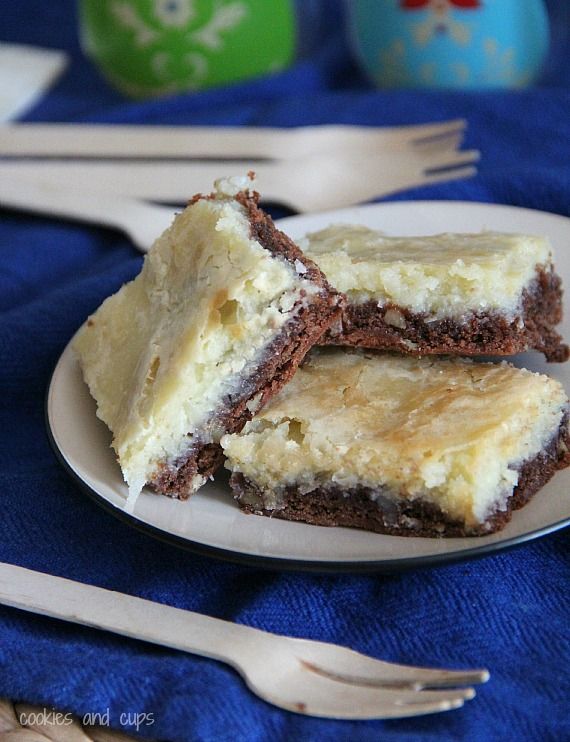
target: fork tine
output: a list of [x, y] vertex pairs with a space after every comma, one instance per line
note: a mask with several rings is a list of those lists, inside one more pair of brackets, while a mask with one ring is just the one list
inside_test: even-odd
[[264, 699], [282, 708], [313, 716], [343, 719], [399, 718], [449, 710], [460, 707], [475, 695], [472, 689], [458, 689], [443, 691], [426, 691], [398, 690], [351, 684], [329, 678], [306, 669], [286, 673], [280, 678], [273, 677], [273, 682], [263, 682], [256, 687], [251, 681], [247, 684]]
[[437, 152], [458, 150], [464, 139], [464, 131], [453, 131], [440, 137], [415, 140], [411, 142], [414, 150], [421, 153], [428, 152]]
[[457, 119], [434, 124], [418, 125], [411, 141], [414, 143], [420, 143], [437, 138], [443, 137], [462, 132], [467, 128], [467, 121], [464, 119]]
[[[312, 642], [300, 647], [299, 656], [302, 663], [317, 672], [331, 678], [335, 678], [351, 683], [389, 688], [441, 688], [484, 683], [489, 679], [489, 672], [485, 669], [461, 670], [435, 669], [410, 666], [382, 661], [344, 647], [339, 647], [322, 643]], [[304, 642], [300, 639], [298, 644]]]
[[439, 171], [460, 166], [464, 166], [480, 161], [480, 150], [469, 150], [442, 152], [435, 150], [427, 153], [424, 166], [426, 172]]
[[422, 185], [434, 184], [441, 182], [445, 182], [473, 177], [477, 174], [477, 167], [468, 166], [454, 169], [431, 172], [425, 172], [424, 179]]

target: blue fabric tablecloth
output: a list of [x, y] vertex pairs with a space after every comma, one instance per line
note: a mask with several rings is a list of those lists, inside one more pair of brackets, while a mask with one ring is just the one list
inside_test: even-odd
[[[56, 462], [45, 433], [43, 403], [50, 374], [65, 344], [90, 311], [138, 271], [142, 260], [124, 236], [108, 231], [2, 211], [0, 225], [0, 490], [1, 494], [0, 559], [280, 633], [341, 643], [386, 660], [434, 666], [488, 666], [493, 678], [464, 709], [441, 715], [389, 722], [339, 722], [311, 719], [274, 709], [251, 695], [233, 672], [220, 664], [0, 607], [0, 696], [57, 706], [82, 714], [110, 710], [111, 723], [118, 725], [122, 713], [151, 713], [155, 722], [140, 729], [144, 736], [172, 740], [470, 740], [570, 740], [570, 624], [569, 601], [570, 560], [568, 531], [480, 561], [392, 576], [340, 576], [267, 572], [185, 553], [141, 534], [103, 512], [80, 491]], [[570, 99], [568, 43], [557, 37], [543, 83], [532, 91], [487, 93], [377, 92], [368, 87], [351, 64], [331, 1], [327, 42], [291, 70], [275, 78], [203, 93], [144, 103], [131, 103], [109, 89], [79, 51], [73, 2], [20, 1], [0, 4], [0, 39], [68, 49], [73, 62], [63, 79], [28, 115], [26, 120], [130, 123], [294, 125], [339, 122], [380, 125], [424, 122], [462, 116], [469, 120], [468, 146], [478, 146], [484, 154], [477, 179], [408, 192], [397, 198], [465, 199], [528, 206], [570, 216]]]

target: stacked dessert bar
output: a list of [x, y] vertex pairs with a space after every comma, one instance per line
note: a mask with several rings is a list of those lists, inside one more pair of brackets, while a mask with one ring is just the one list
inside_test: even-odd
[[568, 349], [554, 328], [562, 319], [561, 282], [554, 270], [550, 243], [543, 237], [491, 232], [472, 234], [443, 234], [425, 237], [389, 237], [366, 227], [340, 225], [309, 235], [304, 242], [305, 253], [320, 265], [332, 284], [346, 295], [348, 301], [341, 320], [328, 331], [325, 342], [333, 344], [377, 348], [415, 355], [447, 354], [474, 355], [511, 355], [532, 349], [542, 352], [549, 361], [567, 361]]
[[[554, 271], [550, 246], [544, 238], [496, 233], [452, 234], [413, 238], [386, 237], [365, 227], [340, 225], [308, 236], [300, 245], [346, 299], [342, 313], [319, 342], [338, 347], [314, 352], [289, 385], [237, 435], [226, 436], [222, 442], [233, 473], [231, 483], [242, 506], [249, 511], [325, 525], [344, 525], [400, 535], [479, 535], [504, 527], [513, 509], [522, 506], [557, 470], [568, 464], [568, 399], [557, 381], [506, 364], [478, 363], [462, 356], [491, 354], [506, 355], [532, 348], [543, 352], [549, 360], [565, 361], [569, 351], [553, 328], [561, 319], [561, 281]], [[337, 346], [351, 346], [375, 351], [341, 349]]]
[[340, 297], [317, 268], [257, 205], [258, 197], [247, 189], [247, 183], [230, 179], [218, 182], [215, 194], [195, 197], [151, 249], [138, 276], [105, 301], [80, 331], [74, 343], [86, 381], [97, 404], [97, 414], [113, 432], [113, 445], [129, 489], [129, 507], [146, 484], [165, 495], [186, 499], [209, 479], [224, 460], [219, 442], [223, 434], [236, 432], [291, 378], [307, 351], [340, 314]]
[[565, 361], [569, 351], [553, 328], [561, 320], [561, 288], [545, 238], [491, 233], [391, 239], [363, 227], [337, 226], [307, 237], [300, 250], [258, 207], [258, 196], [244, 182], [219, 182], [215, 194], [195, 197], [151, 250], [139, 276], [106, 301], [81, 329], [74, 344], [86, 379], [100, 415], [113, 432], [113, 444], [133, 501], [146, 483], [160, 493], [184, 499], [197, 490], [226, 458], [235, 497], [245, 511], [322, 525], [342, 525], [398, 535], [478, 535], [498, 530], [556, 471], [569, 464], [568, 398], [558, 381], [507, 364], [476, 362], [465, 356], [539, 350], [550, 360]]

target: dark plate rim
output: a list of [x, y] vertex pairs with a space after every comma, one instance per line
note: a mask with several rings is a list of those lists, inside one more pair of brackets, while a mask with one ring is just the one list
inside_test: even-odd
[[44, 414], [47, 437], [56, 459], [82, 492], [103, 509], [125, 524], [155, 539], [199, 555], [270, 571], [291, 571], [328, 574], [364, 574], [368, 573], [385, 574], [395, 574], [412, 570], [441, 567], [495, 555], [558, 531], [570, 525], [570, 516], [551, 525], [497, 543], [487, 544], [460, 551], [428, 556], [380, 560], [340, 561], [301, 560], [277, 557], [253, 555], [212, 546], [176, 535], [144, 522], [112, 504], [84, 481], [67, 460], [56, 442], [51, 425], [49, 411], [49, 397], [55, 375], [65, 348], [51, 372], [44, 399]]
[[[318, 573], [382, 573], [393, 574], [418, 569], [441, 567], [491, 556], [507, 551], [553, 533], [570, 525], [570, 516], [547, 526], [499, 542], [477, 546], [462, 551], [426, 556], [381, 560], [339, 561], [301, 560], [268, 556], [252, 555], [209, 545], [169, 533], [153, 525], [146, 523], [118, 508], [89, 486], [68, 462], [56, 442], [52, 432], [49, 416], [48, 402], [53, 379], [66, 345], [59, 357], [50, 376], [45, 396], [44, 411], [48, 439], [56, 458], [79, 488], [93, 501], [116, 518], [139, 531], [163, 542], [200, 555], [219, 559], [223, 561], [274, 571], [294, 571]], [[434, 203], [452, 206], [465, 205], [497, 209], [513, 209], [523, 212], [534, 212], [570, 222], [569, 218], [557, 213], [525, 207], [502, 204], [473, 201], [431, 200], [424, 199], [413, 203], [424, 206]], [[379, 206], [378, 202], [361, 206]]]

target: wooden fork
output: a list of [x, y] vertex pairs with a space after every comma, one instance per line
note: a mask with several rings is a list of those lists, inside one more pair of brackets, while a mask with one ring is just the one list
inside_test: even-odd
[[225, 662], [240, 674], [251, 691], [269, 703], [287, 710], [312, 716], [343, 719], [395, 718], [413, 716], [458, 708], [475, 695], [471, 684], [486, 682], [489, 677], [487, 670], [438, 670], [387, 663], [337, 645], [282, 636], [127, 595], [0, 562], [0, 603], [35, 613], [84, 625]]
[[[67, 162], [22, 162], [0, 164], [0, 206], [62, 218], [67, 218], [119, 229], [128, 235], [139, 250], [146, 252], [161, 233], [173, 220], [174, 208], [156, 205], [140, 199], [159, 200], [182, 203], [196, 191], [210, 192], [212, 182], [222, 174], [244, 174], [244, 169], [226, 164], [224, 173], [213, 163], [190, 164]], [[417, 148], [413, 156], [406, 152], [385, 153], [376, 157], [359, 157], [343, 154], [336, 157], [325, 156], [312, 158], [310, 162], [296, 160], [277, 163], [258, 163], [259, 187], [266, 200], [281, 202], [299, 212], [324, 210], [347, 206], [416, 186], [470, 177], [477, 172], [472, 164], [479, 156], [477, 151], [458, 152], [433, 142]]]
[[[474, 164], [480, 157], [476, 150], [458, 151], [454, 148], [429, 147], [425, 146], [413, 150], [359, 153], [340, 151], [283, 161], [250, 163], [257, 176], [256, 185], [266, 200], [286, 205], [298, 212], [311, 212], [344, 207], [418, 186], [469, 177], [475, 174]], [[0, 163], [0, 181], [10, 185], [22, 177], [47, 187], [64, 186], [80, 193], [86, 190], [174, 204], [183, 203], [196, 192], [209, 192], [214, 181], [222, 176], [244, 175], [248, 168], [242, 164], [230, 163], [221, 164], [208, 162], [193, 163], [130, 161], [21, 161]], [[9, 205], [4, 194], [0, 202]]]
[[289, 128], [207, 126], [171, 126], [56, 124], [19, 124], [0, 126], [0, 157], [96, 158], [141, 158], [185, 160], [199, 158], [213, 159], [218, 161], [239, 159], [249, 161], [259, 159], [286, 160], [340, 151], [365, 154], [430, 146], [458, 147], [468, 124], [463, 118], [441, 122], [407, 126], [380, 127], [330, 124]]

